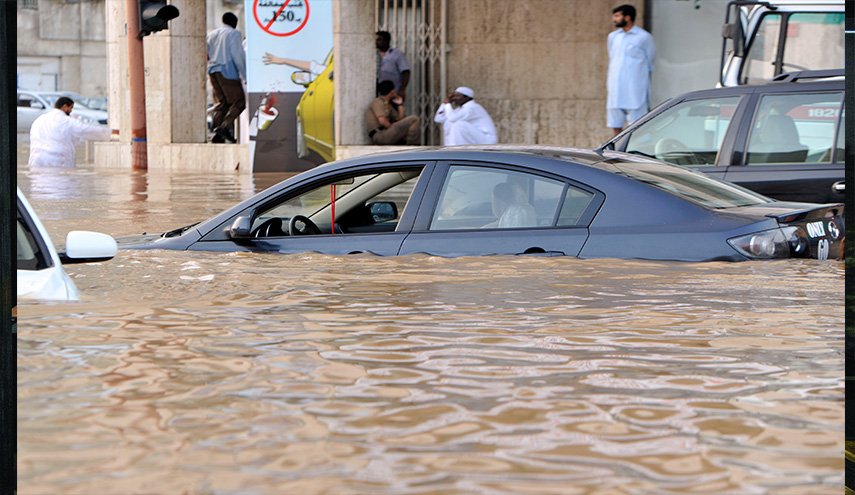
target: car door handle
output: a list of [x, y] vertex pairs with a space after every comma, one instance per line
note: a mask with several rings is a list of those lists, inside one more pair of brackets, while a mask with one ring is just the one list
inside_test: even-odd
[[314, 91], [310, 91], [309, 94], [309, 96], [312, 96], [314, 93]]
[[522, 253], [518, 253], [518, 255], [529, 255], [550, 257], [561, 256], [565, 256], [565, 253], [560, 251], [548, 251], [538, 247], [530, 247]]
[[845, 191], [845, 182], [843, 181], [837, 181], [839, 182], [835, 182], [832, 186], [832, 191], [836, 193], [844, 193]]

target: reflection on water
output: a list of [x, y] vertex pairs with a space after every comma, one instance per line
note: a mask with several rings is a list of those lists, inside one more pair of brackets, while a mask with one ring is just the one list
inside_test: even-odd
[[[465, 258], [280, 255], [129, 251], [106, 263], [68, 267], [84, 298], [80, 303], [19, 305], [18, 472], [20, 493], [265, 493], [398, 494], [839, 493], [843, 480], [843, 263], [805, 261], [705, 264], [508, 257]], [[93, 229], [119, 236], [168, 229], [205, 218], [283, 178], [195, 174], [158, 175], [81, 168], [42, 176], [19, 171], [18, 180], [56, 240], [72, 229]]]

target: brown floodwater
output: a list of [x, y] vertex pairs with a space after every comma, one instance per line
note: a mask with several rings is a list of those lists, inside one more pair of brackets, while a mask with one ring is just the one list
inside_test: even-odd
[[[245, 254], [123, 250], [111, 262], [66, 267], [82, 293], [81, 302], [18, 304], [18, 485], [20, 494], [745, 494], [838, 494], [843, 486], [844, 264], [806, 260], [733, 263], [684, 263], [556, 258], [488, 257], [455, 258]], [[283, 178], [277, 175], [169, 174], [86, 168], [32, 173], [19, 166], [18, 181], [58, 244], [71, 229], [99, 230], [117, 236], [162, 231], [203, 219]]]

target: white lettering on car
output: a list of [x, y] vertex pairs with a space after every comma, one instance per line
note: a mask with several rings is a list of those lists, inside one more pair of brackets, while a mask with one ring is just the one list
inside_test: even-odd
[[838, 239], [840, 235], [840, 230], [837, 226], [835, 222], [832, 220], [833, 221], [829, 221], [827, 226], [830, 237], [834, 240]]
[[830, 247], [828, 239], [822, 239], [818, 241], [817, 260], [827, 260], [828, 258]]
[[823, 222], [812, 222], [807, 224], [807, 228], [808, 234], [812, 237], [825, 237], [826, 234]]

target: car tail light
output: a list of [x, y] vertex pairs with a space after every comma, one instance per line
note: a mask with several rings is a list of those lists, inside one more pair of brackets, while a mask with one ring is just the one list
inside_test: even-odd
[[728, 243], [743, 255], [755, 259], [768, 259], [777, 258], [800, 257], [807, 255], [809, 245], [804, 233], [797, 227], [788, 226], [781, 228], [764, 231], [728, 239]]

